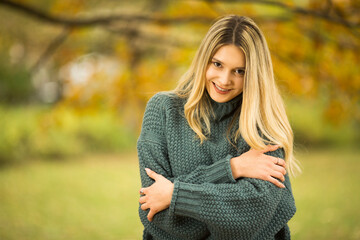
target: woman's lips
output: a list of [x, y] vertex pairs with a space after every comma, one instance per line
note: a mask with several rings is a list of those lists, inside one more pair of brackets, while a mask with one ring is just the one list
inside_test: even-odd
[[220, 87], [213, 82], [212, 81], [215, 91], [220, 94], [226, 94], [230, 92], [232, 90], [230, 89], [225, 89]]

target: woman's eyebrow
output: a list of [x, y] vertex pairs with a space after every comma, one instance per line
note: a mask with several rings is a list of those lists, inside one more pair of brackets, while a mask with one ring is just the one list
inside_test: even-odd
[[[212, 61], [216, 61], [222, 64], [224, 63], [218, 59], [217, 59], [213, 57], [212, 60]], [[243, 67], [236, 67], [233, 69], [236, 69], [245, 70], [245, 66], [241, 66]]]
[[212, 59], [214, 62], [214, 60], [220, 63], [224, 63], [223, 62], [213, 57]]

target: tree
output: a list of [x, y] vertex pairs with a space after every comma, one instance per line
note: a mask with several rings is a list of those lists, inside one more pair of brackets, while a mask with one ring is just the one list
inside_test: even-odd
[[[358, 1], [328, 1], [313, 0], [296, 5], [291, 1], [255, 0], [251, 1], [239, 0], [145, 1], [132, 2], [88, 1], [78, 0], [74, 1], [56, 0], [33, 3], [29, 0], [18, 1], [0, 0], [4, 16], [15, 21], [9, 26], [18, 30], [1, 27], [1, 32], [7, 34], [2, 52], [16, 40], [26, 47], [25, 61], [31, 68], [34, 76], [44, 69], [52, 69], [55, 73], [70, 61], [74, 61], [83, 55], [94, 52], [117, 59], [120, 67], [113, 80], [104, 87], [98, 87], [106, 76], [96, 72], [86, 85], [76, 87], [70, 79], [61, 79], [58, 84], [69, 92], [63, 95], [61, 103], [84, 107], [110, 106], [121, 111], [128, 116], [127, 112], [138, 112], [130, 121], [138, 125], [139, 114], [148, 98], [156, 91], [170, 89], [185, 70], [190, 61], [199, 42], [214, 19], [220, 15], [231, 13], [250, 16], [258, 23], [265, 33], [272, 53], [276, 75], [283, 91], [291, 96], [318, 98], [323, 96], [326, 107], [324, 115], [336, 124], [346, 119], [360, 120], [359, 94], [360, 90], [359, 50], [360, 40], [360, 18], [358, 14], [360, 7]], [[86, 93], [88, 97], [84, 100]]]

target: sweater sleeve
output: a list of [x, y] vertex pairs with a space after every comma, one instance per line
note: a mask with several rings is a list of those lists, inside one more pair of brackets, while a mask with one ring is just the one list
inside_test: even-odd
[[[267, 239], [274, 235], [282, 229], [287, 227], [287, 223], [295, 213], [296, 209], [288, 175], [285, 175], [285, 189], [279, 188], [269, 182], [261, 180], [249, 178], [242, 178], [235, 183], [225, 184], [215, 184], [211, 183], [197, 184], [187, 183], [176, 180], [174, 182], [174, 191], [172, 201], [169, 209], [171, 214], [190, 217], [206, 223], [215, 239], [236, 239], [239, 235], [243, 239]], [[279, 157], [284, 157], [280, 149], [270, 154]]]
[[[145, 112], [142, 126], [142, 130], [139, 138], [137, 144], [141, 181], [142, 187], [147, 187], [154, 183], [152, 179], [148, 177], [144, 169], [149, 168], [173, 182], [175, 180], [172, 174], [167, 152], [166, 142], [166, 138], [164, 134], [165, 116], [165, 100], [164, 96], [157, 94], [148, 103]], [[139, 212], [140, 218], [145, 228], [150, 232], [154, 232], [165, 239], [170, 239], [174, 234], [178, 237], [182, 239], [189, 237], [195, 237], [197, 234], [206, 233], [207, 229], [205, 224], [196, 220], [191, 218], [178, 216], [169, 214], [169, 208], [156, 214], [153, 221], [149, 222], [146, 217], [149, 211], [144, 211], [139, 208]], [[229, 155], [210, 165], [201, 165], [188, 174], [179, 176], [176, 179], [181, 179], [182, 182], [186, 182], [194, 184], [201, 184], [206, 182], [219, 183], [234, 183], [236, 182], [232, 175], [230, 164], [231, 155]], [[204, 238], [200, 234], [199, 239]], [[202, 227], [203, 231], [199, 231]]]

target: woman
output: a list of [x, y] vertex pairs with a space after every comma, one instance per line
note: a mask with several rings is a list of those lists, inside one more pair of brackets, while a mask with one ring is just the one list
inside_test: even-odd
[[202, 42], [190, 67], [175, 90], [169, 93], [158, 93], [148, 102], [138, 143], [138, 153], [142, 186], [141, 190], [139, 214], [144, 227], [143, 239], [290, 239], [290, 234], [287, 223], [296, 211], [288, 175], [285, 168], [291, 171], [297, 168], [293, 155], [293, 136], [282, 101], [275, 84], [271, 59], [265, 38], [254, 22], [250, 18], [231, 15], [219, 19], [210, 29]]

